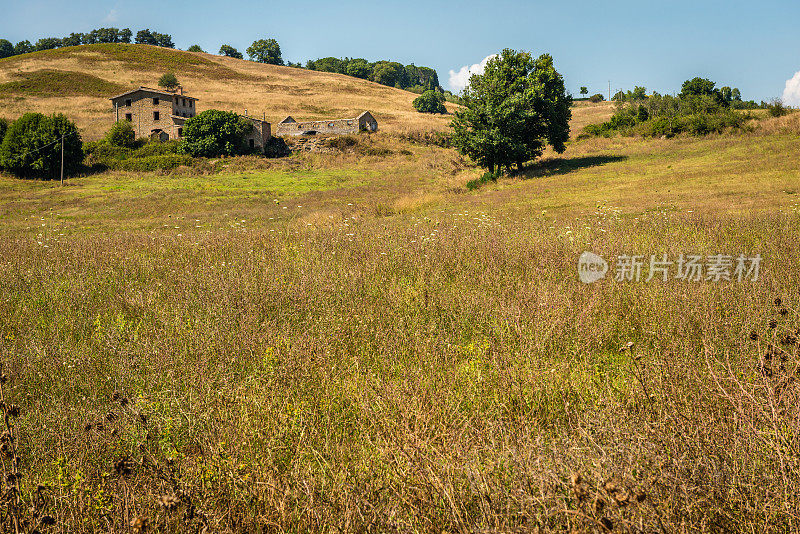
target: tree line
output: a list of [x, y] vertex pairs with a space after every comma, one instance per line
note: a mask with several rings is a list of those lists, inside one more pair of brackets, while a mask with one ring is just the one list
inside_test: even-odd
[[98, 28], [86, 33], [72, 33], [68, 36], [62, 38], [52, 37], [41, 38], [33, 44], [27, 39], [14, 44], [5, 39], [0, 39], [0, 59], [22, 54], [70, 46], [104, 43], [131, 43], [132, 38], [136, 44], [147, 44], [169, 48], [175, 48], [171, 35], [153, 32], [148, 29], [139, 30], [134, 38], [132, 31], [128, 28], [121, 29], [110, 27], [112, 28]]
[[[412, 64], [404, 65], [398, 62], [387, 60], [369, 61], [363, 58], [343, 58], [327, 57], [315, 60], [308, 60], [305, 65], [290, 62], [284, 63], [279, 43], [274, 39], [260, 39], [253, 42], [245, 51], [251, 60], [262, 63], [287, 66], [325, 72], [337, 73], [368, 80], [384, 85], [408, 90], [421, 94], [429, 89], [445, 95], [448, 100], [455, 100], [455, 96], [440, 86], [437, 72], [431, 68]], [[74, 33], [62, 38], [51, 37], [41, 38], [33, 44], [27, 39], [14, 44], [5, 39], [0, 39], [0, 59], [22, 54], [70, 46], [104, 43], [125, 43], [146, 44], [170, 48], [175, 48], [171, 35], [144, 29], [137, 32], [135, 36], [129, 28], [120, 29], [112, 28], [99, 28], [86, 33]], [[217, 54], [244, 60], [244, 55], [230, 44], [223, 44]], [[195, 44], [186, 49], [191, 52], [205, 52], [199, 45]]]
[[[368, 80], [384, 85], [409, 90], [420, 93], [429, 90], [443, 91], [440, 85], [437, 72], [431, 68], [412, 64], [406, 65], [395, 61], [383, 60], [372, 62], [362, 58], [344, 58], [326, 57], [320, 59], [307, 61], [305, 67], [309, 70], [337, 73]], [[292, 66], [300, 66], [298, 63]]]

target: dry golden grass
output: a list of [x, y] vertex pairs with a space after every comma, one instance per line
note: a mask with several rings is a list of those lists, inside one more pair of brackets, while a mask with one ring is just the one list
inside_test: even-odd
[[586, 101], [581, 101], [575, 103], [572, 109], [573, 114], [573, 118], [570, 124], [571, 130], [571, 137], [575, 137], [580, 134], [584, 127], [590, 124], [598, 124], [606, 121], [610, 119], [614, 112], [614, 102], [607, 102], [593, 103]]
[[[216, 71], [211, 68], [177, 62], [173, 70], [187, 93], [200, 99], [198, 110], [214, 108], [234, 111], [260, 117], [265, 115], [270, 122], [277, 123], [289, 114], [299, 120], [354, 117], [367, 109], [374, 114], [382, 130], [390, 131], [445, 128], [451, 118], [447, 116], [422, 115], [414, 110], [411, 103], [417, 94], [342, 75], [269, 65], [208, 54], [177, 51], [142, 45], [134, 45], [138, 52], [145, 56], [152, 51], [179, 57], [195, 57], [224, 68]], [[12, 81], [17, 73], [46, 69], [87, 73], [102, 79], [134, 88], [141, 85], [154, 87], [165, 68], [163, 62], [155, 61], [131, 67], [126, 63], [114, 59], [117, 52], [105, 45], [88, 45], [32, 54], [0, 60], [0, 82]], [[52, 112], [61, 110], [77, 122], [86, 139], [98, 139], [112, 124], [112, 108], [106, 98], [88, 98], [81, 101], [64, 101], [59, 97], [37, 97], [21, 95], [18, 99], [3, 100], [0, 115], [13, 118], [27, 111]], [[456, 106], [447, 104], [451, 110]]]
[[[481, 173], [452, 150], [410, 142], [399, 134], [429, 124], [400, 112], [403, 95], [386, 88], [395, 129], [362, 136], [344, 152], [296, 154], [287, 159], [228, 158], [160, 174], [113, 172], [70, 178], [66, 184], [0, 178], [0, 406], [7, 432], [0, 437], [0, 467], [7, 483], [0, 523], [9, 532], [16, 517], [45, 532], [564, 532], [791, 532], [800, 530], [800, 292], [799, 142], [792, 116], [765, 122], [757, 133], [662, 140], [618, 138], [572, 141], [563, 155], [548, 154], [518, 176], [506, 177], [470, 193], [463, 184]], [[612, 259], [621, 254], [762, 254], [762, 271], [758, 282], [600, 282], [587, 287], [576, 279], [576, 261], [585, 249]], [[600, 121], [608, 106], [577, 106], [574, 121]], [[342, 95], [325, 98], [306, 94], [308, 106], [346, 109]], [[263, 67], [229, 60], [238, 77], [257, 76]], [[270, 84], [290, 69], [268, 68]], [[304, 72], [306, 88], [319, 76], [331, 76]]]

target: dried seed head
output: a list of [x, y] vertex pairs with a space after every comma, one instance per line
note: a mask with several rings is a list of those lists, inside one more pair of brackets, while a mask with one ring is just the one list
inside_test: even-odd
[[167, 495], [159, 497], [159, 503], [165, 508], [169, 510], [174, 509], [180, 503], [180, 499], [174, 495]]
[[135, 518], [131, 521], [130, 525], [132, 529], [135, 534], [146, 532], [149, 526], [149, 522], [147, 518], [140, 516]]
[[571, 476], [570, 480], [575, 497], [580, 501], [585, 501], [588, 497], [588, 492], [583, 481], [582, 477], [579, 473], [575, 472]]
[[630, 500], [631, 496], [627, 489], [623, 488], [614, 494], [614, 498], [616, 502], [619, 506], [623, 506], [627, 505]]

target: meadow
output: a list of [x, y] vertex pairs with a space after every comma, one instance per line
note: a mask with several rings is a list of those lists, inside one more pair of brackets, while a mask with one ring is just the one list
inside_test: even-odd
[[[482, 173], [450, 149], [410, 142], [400, 134], [417, 128], [396, 112], [397, 126], [358, 138], [358, 146], [383, 149], [298, 154], [279, 160], [234, 157], [155, 174], [112, 171], [67, 179], [65, 184], [0, 177], [0, 389], [6, 432], [0, 437], [5, 484], [3, 526], [8, 531], [73, 532], [785, 532], [800, 529], [800, 424], [798, 402], [800, 183], [798, 114], [762, 121], [752, 132], [675, 139], [597, 138], [571, 142], [563, 155], [548, 154], [521, 174], [469, 191], [464, 184]], [[635, 254], [762, 256], [757, 281], [614, 281], [614, 257]], [[577, 279], [577, 261], [582, 251], [593, 251], [613, 263], [607, 278], [587, 286]], [[610, 108], [576, 106], [574, 124], [587, 123]]]

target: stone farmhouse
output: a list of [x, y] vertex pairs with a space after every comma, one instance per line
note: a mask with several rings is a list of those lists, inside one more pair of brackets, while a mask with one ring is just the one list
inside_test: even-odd
[[[144, 87], [139, 88], [111, 97], [116, 121], [126, 120], [131, 122], [137, 138], [146, 137], [163, 142], [172, 139], [180, 139], [183, 134], [183, 126], [186, 120], [196, 115], [196, 106], [198, 99], [184, 94], [180, 86], [174, 92]], [[269, 122], [244, 115], [254, 126], [247, 139], [250, 148], [262, 148], [271, 136], [271, 126]]]
[[276, 125], [276, 135], [342, 134], [356, 133], [360, 131], [368, 131], [373, 132], [377, 131], [378, 125], [376, 120], [368, 110], [357, 117], [352, 119], [337, 119], [316, 121], [298, 122], [293, 118], [289, 116]]

